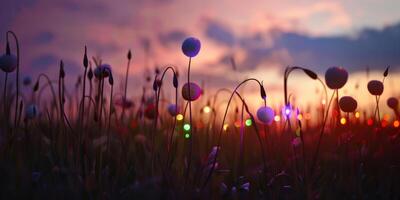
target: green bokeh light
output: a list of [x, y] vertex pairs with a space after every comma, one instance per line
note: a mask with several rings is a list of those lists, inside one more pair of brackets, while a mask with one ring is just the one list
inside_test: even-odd
[[189, 139], [190, 138], [190, 134], [189, 133], [185, 133], [184, 135], [185, 139]]
[[190, 128], [190, 124], [184, 124], [183, 129], [186, 131], [190, 131], [191, 127]]
[[251, 119], [247, 119], [245, 122], [246, 127], [247, 126], [251, 126], [252, 124], [252, 120]]

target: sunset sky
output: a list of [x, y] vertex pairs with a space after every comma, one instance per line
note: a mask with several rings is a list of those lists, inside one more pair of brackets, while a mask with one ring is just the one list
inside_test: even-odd
[[[311, 0], [294, 1], [250, 0], [102, 0], [96, 1], [70, 0], [5, 0], [0, 7], [0, 31], [4, 36], [0, 38], [0, 45], [5, 44], [5, 32], [12, 29], [18, 35], [21, 43], [22, 73], [34, 77], [41, 73], [57, 74], [59, 60], [63, 59], [66, 64], [66, 71], [72, 87], [77, 75], [83, 73], [82, 60], [84, 45], [88, 46], [89, 56], [100, 56], [105, 63], [110, 63], [119, 82], [126, 71], [126, 54], [129, 48], [133, 53], [133, 63], [130, 75], [130, 96], [137, 96], [143, 82], [146, 65], [152, 73], [156, 65], [162, 68], [167, 64], [172, 64], [178, 67], [182, 75], [186, 72], [187, 59], [180, 51], [182, 40], [190, 35], [201, 39], [202, 47], [199, 55], [193, 59], [193, 79], [197, 82], [204, 82], [206, 88], [233, 88], [235, 84], [247, 77], [255, 77], [263, 80], [272, 102], [276, 103], [282, 99], [282, 73], [287, 65], [297, 65], [307, 67], [318, 72], [322, 77], [326, 69], [331, 66], [343, 66], [351, 73], [349, 82], [341, 93], [361, 97], [363, 102], [372, 102], [373, 98], [367, 95], [365, 70], [368, 65], [371, 70], [370, 79], [381, 79], [383, 71], [389, 64], [392, 68], [386, 86], [384, 97], [399, 93], [393, 85], [399, 83], [397, 73], [400, 61], [400, 1], [396, 0], [319, 1]], [[315, 90], [320, 86], [318, 82], [313, 82], [300, 73], [294, 73], [290, 85], [291, 89], [298, 101], [308, 102], [314, 99]], [[228, 61], [230, 57], [234, 57], [237, 64], [237, 70], [233, 71]], [[149, 53], [148, 63], [145, 64], [147, 48]], [[360, 86], [359, 91], [353, 90], [357, 82]]]

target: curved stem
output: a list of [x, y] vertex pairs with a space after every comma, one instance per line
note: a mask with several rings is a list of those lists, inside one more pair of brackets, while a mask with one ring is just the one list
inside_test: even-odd
[[[375, 109], [374, 116], [375, 118], [378, 113], [378, 120], [380, 123], [380, 118], [379, 107], [379, 103], [381, 95], [377, 96], [376, 97], [376, 104], [377, 104]], [[387, 76], [384, 76], [382, 82], [382, 84], [384, 84], [386, 77]]]
[[7, 113], [9, 113], [5, 110], [7, 110], [7, 103], [6, 105], [7, 97], [7, 84], [8, 76], [8, 72], [6, 72], [5, 75], [5, 79], [3, 93], [3, 99], [4, 109], [3, 111], [6, 116], [7, 121], [6, 125], [7, 124], [9, 123], [8, 118], [9, 117]]
[[125, 107], [124, 105], [126, 100], [127, 90], [128, 80], [128, 76], [129, 72], [130, 64], [131, 59], [128, 59], [126, 74], [125, 81], [125, 86], [124, 90], [123, 103], [122, 110], [120, 118], [120, 121], [122, 121], [125, 114]]
[[101, 85], [100, 100], [100, 106], [99, 110], [100, 108], [99, 115], [99, 122], [101, 128], [102, 122], [102, 114], [103, 110], [104, 98], [104, 84], [105, 80], [106, 79], [102, 78]]
[[109, 152], [110, 140], [110, 133], [111, 117], [112, 113], [113, 97], [113, 85], [111, 85], [110, 103], [109, 109], [109, 113], [107, 131], [107, 156]]
[[[89, 80], [89, 97], [92, 98], [92, 93], [93, 87], [92, 80]], [[91, 108], [91, 104], [89, 104], [88, 107], [87, 124], [89, 121], [90, 112]], [[95, 104], [92, 105], [95, 106]]]
[[[53, 96], [53, 102], [56, 102], [57, 100], [57, 98], [54, 87], [53, 88], [53, 83], [50, 79], [46, 74], [41, 73], [41, 75], [40, 73], [37, 79], [37, 83], [39, 83], [40, 80], [43, 76], [47, 81], [47, 86], [48, 84], [50, 86], [51, 92]], [[44, 85], [40, 91], [39, 90], [38, 99], [39, 104], [40, 102], [42, 91], [42, 89], [46, 87], [46, 84], [45, 87]], [[57, 112], [59, 112], [59, 110], [57, 106], [56, 107]]]
[[[192, 157], [193, 143], [193, 137], [194, 139], [193, 132], [194, 128], [192, 125], [192, 115], [191, 100], [189, 99], [188, 104], [189, 102], [189, 122], [191, 129], [190, 129], [189, 148], [188, 163], [185, 174], [185, 182], [184, 186], [185, 188], [188, 180], [189, 174], [189, 173], [191, 166]], [[191, 98], [190, 79], [191, 60], [191, 57], [189, 57], [188, 70], [187, 77], [188, 91], [188, 95], [190, 99]]]
[[240, 140], [239, 151], [239, 155], [238, 168], [239, 174], [241, 174], [243, 170], [243, 164], [244, 148], [244, 110], [245, 106], [243, 102], [242, 105], [241, 110], [240, 127]]
[[[310, 78], [315, 79], [313, 80], [318, 79], [322, 83], [320, 79], [317, 77], [311, 77], [307, 71], [312, 72], [312, 71], [302, 67], [296, 66], [292, 66], [294, 67], [288, 67], [285, 69], [284, 76], [284, 92], [285, 110], [287, 105], [288, 107], [289, 105], [287, 89], [287, 84], [290, 73], [295, 70], [302, 70], [310, 76]], [[288, 129], [291, 130], [291, 126], [290, 119], [289, 117], [286, 117], [286, 122], [288, 125]], [[326, 93], [326, 89], [324, 86], [325, 91]]]
[[[85, 67], [83, 78], [83, 84], [82, 93], [82, 97], [81, 101], [83, 102], [81, 106], [80, 104], [79, 111], [80, 111], [78, 119], [79, 117], [80, 121], [79, 119], [80, 128], [82, 128], [84, 125], [84, 116], [83, 116], [85, 112], [84, 109], [85, 111], [85, 98], [86, 82], [87, 67]], [[83, 133], [79, 134], [81, 135]], [[80, 137], [82, 136], [78, 136]]]
[[62, 98], [64, 98], [62, 94], [63, 87], [62, 83], [62, 79], [59, 75], [58, 86], [59, 104], [60, 112], [59, 114], [60, 118], [59, 120], [64, 123], [63, 116], [64, 112], [63, 103], [64, 99]]
[[[171, 70], [174, 76], [176, 76], [176, 72], [174, 68], [170, 66], [163, 71], [160, 81], [161, 85], [158, 88], [156, 99], [156, 109], [155, 124], [155, 128], [157, 127], [157, 123], [159, 112], [159, 105], [161, 90], [162, 85], [165, 75], [168, 70]], [[169, 160], [170, 158], [170, 154], [171, 150], [170, 150], [173, 140], [173, 136], [176, 125], [176, 118], [173, 123], [173, 126], [171, 132], [171, 136], [169, 141], [167, 145], [167, 166], [165, 167], [168, 167]], [[178, 90], [179, 89], [175, 88], [175, 104], [177, 110], [178, 102]], [[168, 134], [167, 137], [168, 139]]]
[[16, 35], [13, 31], [7, 31], [7, 35], [6, 33], [7, 38], [7, 42], [9, 41], [9, 37], [8, 39], [9, 34], [11, 34], [15, 40], [17, 53], [17, 65], [16, 82], [16, 91], [17, 89], [16, 96], [15, 112], [14, 121], [14, 126], [16, 127], [17, 124], [16, 124], [18, 116], [18, 108], [19, 100], [18, 102], [19, 94], [19, 75], [20, 55], [19, 44], [18, 39]]
[[380, 97], [379, 99], [380, 96], [375, 96], [376, 102], [376, 108], [375, 113], [377, 114], [378, 124], [379, 124], [381, 120], [380, 119], [380, 114], [379, 105], [379, 101]]
[[[240, 87], [244, 84], [249, 81], [256, 81], [260, 86], [261, 88], [262, 84], [258, 80], [253, 78], [248, 78], [250, 79], [245, 79], [245, 80], [238, 84], [231, 94], [230, 98], [229, 98], [227, 106], [225, 110], [224, 116], [222, 121], [222, 125], [220, 129], [218, 137], [217, 148], [214, 159], [213, 160], [211, 168], [202, 187], [201, 191], [203, 191], [205, 187], [209, 181], [215, 168], [216, 163], [219, 151], [219, 147], [221, 143], [221, 138], [223, 130], [223, 126], [225, 122], [229, 107], [234, 95]], [[266, 168], [264, 155], [263, 158], [264, 164], [264, 168]], [[258, 132], [258, 129], [255, 125], [255, 127]], [[252, 117], [251, 113], [250, 112], [250, 117]], [[262, 144], [261, 140], [260, 139], [260, 144]], [[262, 147], [262, 152], [264, 152], [263, 148]], [[255, 122], [254, 118], [253, 120], [252, 118], [253, 122]]]
[[338, 89], [335, 90], [336, 94], [336, 107], [337, 111], [336, 109], [337, 114], [336, 123], [336, 128], [339, 122], [340, 124], [341, 110], [340, 112], [339, 101], [339, 96]]
[[318, 158], [319, 151], [322, 138], [322, 137], [324, 133], [325, 127], [327, 120], [329, 112], [330, 107], [335, 94], [335, 92], [333, 92], [331, 97], [329, 101], [327, 109], [326, 109], [323, 123], [319, 137], [315, 154], [314, 153], [313, 160], [311, 166], [311, 175], [313, 174], [315, 165]]

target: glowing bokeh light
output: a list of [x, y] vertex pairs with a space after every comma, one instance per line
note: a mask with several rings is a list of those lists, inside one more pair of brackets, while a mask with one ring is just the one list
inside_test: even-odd
[[176, 120], [180, 121], [183, 120], [184, 116], [181, 114], [179, 114], [176, 116]]
[[327, 104], [326, 103], [326, 100], [324, 98], [321, 103], [323, 105]]
[[303, 119], [303, 115], [302, 114], [298, 114], [297, 117], [298, 120], [302, 120]]
[[388, 114], [384, 114], [383, 119], [387, 121], [389, 121], [390, 117], [390, 115]]
[[226, 131], [227, 131], [227, 130], [229, 126], [228, 124], [224, 124], [223, 126], [223, 130]]
[[190, 124], [184, 124], [183, 129], [186, 131], [190, 131], [191, 127], [190, 128]]
[[290, 105], [286, 105], [288, 106], [284, 106], [282, 110], [282, 114], [287, 117], [290, 117], [291, 113], [291, 109]]
[[358, 118], [356, 119], [360, 118], [360, 113], [358, 112], [355, 113], [355, 118]]
[[274, 121], [279, 122], [281, 118], [279, 117], [281, 116], [277, 115], [274, 117]]
[[384, 128], [388, 126], [388, 124], [389, 124], [387, 120], [383, 119], [381, 122], [382, 129], [383, 128]]
[[373, 119], [371, 119], [371, 118], [367, 120], [367, 125], [372, 126], [374, 122]]
[[251, 126], [252, 124], [252, 120], [251, 119], [247, 119], [245, 122], [246, 127], [247, 126]]
[[190, 138], [190, 134], [189, 133], [185, 133], [184, 135], [185, 139], [189, 139]]
[[240, 121], [235, 121], [234, 124], [235, 127], [239, 128], [241, 125]]
[[340, 119], [340, 123], [343, 125], [345, 125], [347, 122], [346, 118], [343, 117]]
[[211, 112], [211, 108], [209, 106], [206, 106], [203, 108], [203, 112], [207, 114]]
[[396, 129], [397, 128], [400, 126], [400, 122], [397, 120], [396, 119], [393, 123], [393, 125]]

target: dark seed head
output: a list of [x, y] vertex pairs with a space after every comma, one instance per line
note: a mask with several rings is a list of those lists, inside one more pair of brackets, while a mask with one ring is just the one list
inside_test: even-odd
[[114, 83], [113, 77], [111, 73], [108, 80], [110, 85], [113, 85]]
[[318, 77], [316, 73], [308, 69], [303, 68], [303, 71], [312, 79], [316, 80]]
[[39, 79], [35, 84], [33, 88], [33, 91], [36, 92], [39, 88]]
[[176, 73], [174, 73], [173, 80], [173, 86], [176, 88], [178, 88], [178, 79]]
[[6, 54], [9, 55], [11, 54], [10, 46], [8, 41], [7, 40], [6, 47]]
[[90, 67], [88, 72], [88, 76], [87, 74], [89, 80], [92, 80], [93, 76], [93, 71], [91, 67]]
[[158, 88], [157, 83], [157, 78], [155, 78], [153, 84], [153, 90], [156, 91], [157, 91], [157, 86]]
[[387, 77], [389, 70], [390, 66], [388, 66], [384, 72], [383, 76], [386, 77]]
[[266, 93], [264, 88], [263, 85], [260, 85], [260, 92], [261, 98], [265, 100], [266, 98]]
[[128, 60], [131, 60], [132, 56], [131, 50], [129, 50], [127, 56]]
[[64, 64], [62, 60], [60, 62], [60, 69], [59, 76], [60, 78], [64, 78], [65, 77]]
[[88, 58], [87, 55], [87, 48], [85, 45], [85, 51], [83, 60], [83, 64], [85, 68], [87, 68], [89, 64]]

